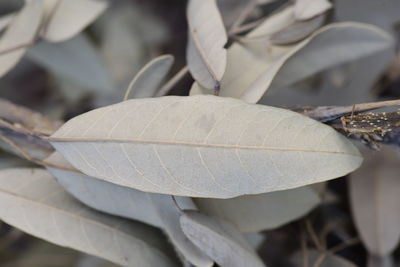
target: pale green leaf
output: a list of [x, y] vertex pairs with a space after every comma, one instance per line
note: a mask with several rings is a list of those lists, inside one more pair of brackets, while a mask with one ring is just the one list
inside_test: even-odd
[[8, 52], [0, 55], [0, 77], [2, 76], [14, 67], [24, 55], [26, 51], [26, 46], [33, 42], [40, 24], [42, 12], [42, 0], [27, 1], [24, 6], [12, 19], [0, 40], [0, 52]]
[[208, 215], [226, 220], [233, 224], [236, 228], [242, 232], [256, 232], [276, 228], [299, 218], [305, 215], [319, 203], [319, 197], [310, 187], [302, 187], [296, 189], [273, 192], [262, 194], [245, 196], [229, 199], [221, 199], [199, 198], [194, 200], [200, 211]]
[[222, 19], [217, 7], [215, 0], [190, 0], [188, 4], [187, 13], [189, 31], [188, 35], [187, 56], [187, 62], [190, 72], [195, 80], [207, 88], [212, 89], [217, 88], [225, 71], [227, 59], [227, 53], [224, 47], [227, 41], [227, 36]]
[[46, 68], [53, 73], [65, 80], [73, 82], [79, 86], [104, 93], [111, 92], [113, 89], [113, 82], [107, 70], [97, 54], [96, 48], [93, 45], [85, 35], [79, 35], [69, 40], [61, 43], [54, 44], [47, 42], [42, 42], [28, 50], [28, 57], [40, 65]]
[[[172, 196], [146, 193], [133, 189], [112, 184], [83, 174], [76, 170], [58, 153], [53, 153], [46, 161], [51, 163], [55, 166], [61, 166], [65, 169], [52, 167], [48, 167], [49, 170], [63, 187], [70, 193], [85, 204], [98, 210], [112, 214], [141, 221], [163, 229], [177, 249], [186, 260], [197, 266], [212, 266], [212, 261], [190, 242], [183, 233], [179, 225], [180, 212], [173, 201]], [[192, 201], [189, 199], [183, 200], [181, 197], [180, 201]], [[68, 170], [64, 168], [70, 168], [73, 170]]]
[[59, 245], [73, 248], [86, 253], [98, 256], [113, 262], [126, 266], [177, 266], [163, 253], [162, 237], [153, 229], [145, 225], [99, 213], [81, 204], [64, 191], [62, 187], [56, 182], [46, 170], [40, 169], [18, 168], [20, 169], [8, 169], [0, 171], [0, 218], [7, 223], [35, 236]]
[[62, 126], [49, 140], [52, 144], [72, 165], [86, 174], [109, 182], [143, 191], [197, 197], [228, 198], [246, 194], [254, 194], [293, 188], [342, 176], [356, 169], [361, 163], [362, 159], [357, 150], [349, 141], [330, 127], [289, 110], [245, 103], [239, 100], [212, 96], [199, 96], [185, 97], [169, 96], [152, 99], [135, 99], [91, 111], [74, 118]]
[[55, 6], [53, 12], [49, 15], [47, 29], [46, 27], [44, 39], [53, 42], [59, 42], [64, 41], [74, 36], [80, 32], [104, 12], [108, 5], [108, 2], [103, 0], [58, 0], [58, 2]]
[[174, 61], [174, 57], [171, 55], [164, 55], [156, 58], [151, 61], [142, 68], [135, 76], [129, 85], [125, 95], [124, 100], [132, 98], [140, 98], [153, 97], [157, 92], [162, 82], [170, 70], [172, 65]]
[[254, 250], [247, 241], [234, 227], [223, 221], [207, 216], [195, 211], [185, 211], [180, 220], [180, 224], [184, 232], [191, 241], [222, 267], [241, 267], [245, 266], [258, 267], [265, 266]]

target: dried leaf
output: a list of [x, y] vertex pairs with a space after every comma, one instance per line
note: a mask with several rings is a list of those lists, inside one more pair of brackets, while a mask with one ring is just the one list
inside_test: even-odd
[[[42, 0], [37, 0], [33, 1], [27, 1], [21, 11], [18, 12], [12, 19], [3, 35], [1, 36], [0, 43], [0, 52], [5, 53], [0, 55], [0, 77], [2, 76], [15, 66], [23, 56], [26, 50], [25, 46], [34, 41], [37, 31], [40, 25], [42, 10]], [[14, 50], [9, 49], [19, 48]]]
[[[171, 241], [186, 260], [197, 266], [212, 266], [213, 262], [188, 240], [179, 226], [179, 222], [180, 212], [176, 206], [171, 196], [156, 194], [151, 194], [109, 183], [83, 174], [78, 171], [68, 171], [64, 168], [74, 168], [58, 153], [53, 153], [46, 161], [58, 166], [62, 166], [64, 169], [52, 167], [47, 167], [61, 185], [70, 193], [85, 204], [98, 210], [112, 214], [141, 221], [163, 229], [167, 234]], [[184, 201], [192, 201], [188, 199]]]
[[172, 65], [174, 61], [174, 57], [171, 55], [164, 55], [156, 58], [151, 61], [142, 68], [135, 76], [129, 85], [125, 95], [124, 100], [132, 98], [141, 98], [152, 97], [156, 94], [159, 89], [160, 85], [167, 75], [170, 70]]
[[33, 47], [28, 50], [28, 57], [63, 79], [74, 82], [82, 87], [99, 91], [104, 94], [113, 91], [113, 82], [108, 72], [103, 63], [100, 59], [94, 46], [85, 35], [79, 35], [65, 42], [54, 44], [47, 42], [43, 42]]
[[265, 266], [261, 260], [257, 255], [254, 250], [246, 240], [234, 227], [223, 221], [207, 216], [195, 211], [185, 211], [179, 221], [184, 232], [191, 241], [202, 250], [217, 263], [221, 266], [238, 267], [247, 266], [258, 267]]
[[103, 180], [143, 191], [197, 197], [228, 198], [246, 194], [254, 194], [293, 188], [342, 176], [356, 169], [361, 163], [362, 159], [357, 150], [348, 140], [328, 126], [288, 110], [265, 106], [248, 104], [238, 100], [213, 96], [201, 96], [185, 97], [170, 96], [153, 99], [135, 99], [95, 110], [76, 117], [65, 124], [49, 140], [56, 149], [75, 167], [86, 174]]
[[20, 169], [8, 169], [0, 171], [0, 216], [2, 220], [35, 236], [56, 244], [73, 248], [80, 251], [101, 257], [116, 263], [126, 266], [176, 266], [163, 252], [161, 236], [153, 229], [145, 225], [99, 213], [84, 206], [67, 194], [59, 184], [55, 182], [47, 171], [40, 169], [18, 168]]
[[383, 147], [379, 154], [368, 151], [366, 151], [366, 161], [358, 171], [353, 173], [349, 180], [351, 205], [355, 223], [359, 232], [360, 236], [370, 253], [381, 256], [385, 256], [389, 254], [397, 247], [400, 237], [400, 212], [398, 206], [400, 199], [399, 193], [400, 189], [399, 170], [399, 166], [400, 154], [396, 151]]
[[228, 221], [233, 224], [236, 228], [242, 232], [258, 232], [279, 227], [303, 216], [315, 207], [319, 202], [319, 197], [310, 187], [303, 187], [295, 189], [256, 195], [243, 196], [231, 199], [214, 199], [200, 198], [194, 200], [200, 211], [208, 215]]
[[189, 31], [187, 51], [187, 63], [190, 71], [195, 80], [197, 81], [205, 87], [211, 89], [218, 88], [226, 67], [227, 53], [224, 47], [227, 41], [227, 36], [222, 19], [218, 10], [215, 0], [190, 0], [188, 5], [187, 12]]
[[296, 0], [295, 3], [295, 13], [296, 19], [301, 20], [305, 20], [310, 19], [323, 13], [332, 8], [332, 4], [327, 0]]
[[44, 38], [49, 41], [54, 42], [61, 42], [73, 37], [80, 32], [104, 12], [108, 5], [108, 1], [98, 0], [57, 0], [59, 1], [55, 7], [54, 11], [49, 15], [49, 19], [47, 27], [45, 31]]

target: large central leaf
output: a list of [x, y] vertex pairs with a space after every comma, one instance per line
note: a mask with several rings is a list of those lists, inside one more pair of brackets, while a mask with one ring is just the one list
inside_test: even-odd
[[198, 197], [228, 198], [246, 194], [253, 194], [293, 188], [342, 176], [356, 169], [361, 163], [362, 159], [357, 149], [345, 138], [328, 126], [288, 110], [265, 106], [245, 103], [240, 100], [210, 96], [179, 97], [171, 96], [154, 99], [136, 99], [94, 110], [74, 118], [68, 122], [50, 138], [51, 143], [76, 168], [87, 174], [110, 182], [144, 191]]

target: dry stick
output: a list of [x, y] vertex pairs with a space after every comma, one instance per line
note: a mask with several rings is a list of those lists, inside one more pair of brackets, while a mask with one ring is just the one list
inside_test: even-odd
[[188, 67], [186, 64], [182, 69], [175, 74], [166, 84], [162, 86], [155, 96], [158, 97], [167, 95], [170, 90], [186, 75], [188, 74]]
[[319, 250], [324, 250], [324, 248], [321, 243], [319, 239], [318, 238], [317, 234], [315, 232], [309, 219], [306, 219], [305, 222], [307, 231], [311, 238], [314, 244], [317, 248]]
[[[400, 100], [391, 100], [387, 101], [383, 101], [367, 103], [357, 104], [349, 106], [325, 106], [306, 108], [308, 107], [300, 107], [297, 109], [305, 115], [314, 119], [324, 122], [335, 119], [347, 114], [351, 114], [353, 112], [360, 112], [367, 111], [380, 108], [393, 106], [400, 105]], [[293, 108], [294, 111], [298, 108]]]
[[14, 149], [25, 159], [32, 162], [46, 167], [47, 166], [69, 171], [78, 172], [75, 169], [48, 162], [46, 161], [37, 159], [33, 157], [26, 151], [19, 146], [14, 142], [8, 138], [4, 136], [0, 135], [0, 140], [2, 140], [9, 145]]
[[301, 249], [303, 257], [303, 265], [304, 267], [308, 267], [309, 266], [308, 257], [308, 251], [306, 239], [305, 233], [302, 231], [300, 238]]
[[341, 250], [359, 243], [361, 239], [357, 238], [353, 238], [348, 240], [347, 240], [340, 244], [332, 248], [327, 251], [323, 252], [317, 259], [314, 264], [313, 267], [319, 267], [326, 258], [327, 257], [332, 255]]

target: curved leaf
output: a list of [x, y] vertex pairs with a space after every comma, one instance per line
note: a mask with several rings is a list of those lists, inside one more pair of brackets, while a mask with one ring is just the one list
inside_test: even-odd
[[161, 83], [169, 72], [174, 61], [174, 57], [171, 55], [164, 55], [156, 58], [151, 61], [144, 66], [135, 76], [129, 85], [125, 95], [124, 100], [132, 98], [140, 98], [153, 97], [157, 92]]
[[310, 187], [302, 187], [296, 189], [273, 192], [262, 194], [245, 196], [229, 199], [215, 199], [199, 198], [194, 200], [200, 211], [208, 215], [225, 220], [233, 224], [240, 232], [256, 232], [276, 228], [299, 218], [303, 216], [314, 208], [319, 202], [319, 197]]
[[201, 197], [228, 198], [246, 194], [262, 193], [293, 188], [342, 176], [356, 169], [361, 163], [362, 159], [355, 147], [341, 135], [328, 126], [291, 111], [267, 106], [247, 104], [239, 100], [210, 96], [200, 96], [184, 97], [169, 96], [152, 99], [135, 99], [91, 111], [74, 118], [62, 126], [49, 140], [56, 149], [75, 167], [88, 175], [110, 182], [144, 191], [187, 196]]
[[[46, 161], [51, 163], [55, 166], [62, 166], [64, 169], [52, 167], [48, 167], [48, 169], [62, 186], [70, 193], [86, 205], [101, 211], [116, 215], [141, 221], [163, 229], [177, 249], [187, 261], [197, 266], [212, 266], [213, 262], [188, 240], [179, 226], [179, 221], [180, 213], [171, 196], [156, 194], [151, 194], [109, 183], [83, 174], [78, 171], [73, 171], [73, 167], [58, 153], [53, 153]], [[71, 171], [65, 169], [71, 167]], [[192, 202], [188, 198], [186, 201]]]
[[163, 240], [153, 229], [145, 225], [99, 213], [84, 206], [68, 195], [58, 183], [54, 181], [49, 173], [42, 169], [18, 168], [20, 169], [8, 169], [0, 171], [0, 217], [7, 223], [35, 236], [59, 245], [73, 248], [108, 260], [126, 266], [176, 266], [162, 251]]
[[310, 19], [325, 12], [331, 8], [332, 8], [332, 4], [327, 0], [296, 0], [295, 3], [295, 13], [296, 19], [301, 20], [305, 20]]
[[187, 12], [188, 23], [189, 29], [187, 51], [187, 62], [189, 69], [195, 80], [207, 88], [212, 89], [219, 87], [219, 84], [225, 71], [227, 53], [224, 47], [227, 41], [227, 36], [221, 16], [216, 5], [215, 0], [190, 0], [188, 5]]
[[194, 244], [200, 248], [217, 263], [221, 266], [238, 267], [246, 266], [259, 267], [265, 266], [261, 260], [257, 255], [254, 250], [242, 235], [232, 226], [225, 222], [202, 214], [194, 211], [185, 211], [180, 220], [180, 224], [185, 234]]
[[[315, 32], [308, 38], [297, 44], [290, 46], [270, 46], [268, 54], [263, 57], [244, 47], [238, 44], [233, 45], [228, 51], [228, 59], [233, 64], [229, 64], [221, 84], [220, 96], [226, 96], [240, 98], [247, 102], [254, 103], [258, 102], [267, 90], [276, 89], [287, 86], [316, 73], [334, 66], [340, 64], [358, 59], [389, 48], [393, 43], [393, 39], [385, 32], [374, 26], [359, 23], [348, 22], [344, 23], [335, 23], [321, 28]], [[195, 85], [191, 89], [191, 94], [202, 93], [212, 93], [200, 89]], [[261, 39], [259, 44], [266, 41]]]
[[98, 0], [59, 0], [52, 13], [49, 14], [48, 23], [45, 32], [44, 38], [49, 41], [54, 42], [59, 42], [67, 40], [80, 32], [105, 11], [108, 5], [108, 1]]
[[15, 66], [23, 56], [29, 43], [33, 42], [40, 24], [42, 12], [42, 0], [37, 0], [33, 1], [27, 1], [22, 10], [17, 13], [12, 19], [3, 35], [1, 36], [0, 43], [0, 53], [14, 48], [19, 48], [0, 55], [0, 77], [2, 76]]
[[366, 160], [359, 170], [353, 173], [349, 180], [350, 196], [352, 211], [355, 223], [362, 239], [369, 252], [376, 255], [383, 256], [390, 254], [398, 245], [400, 238], [400, 211], [398, 207], [400, 201], [399, 190], [400, 192], [399, 165], [400, 156], [399, 152], [383, 147], [382, 153], [377, 154], [366, 150]]

